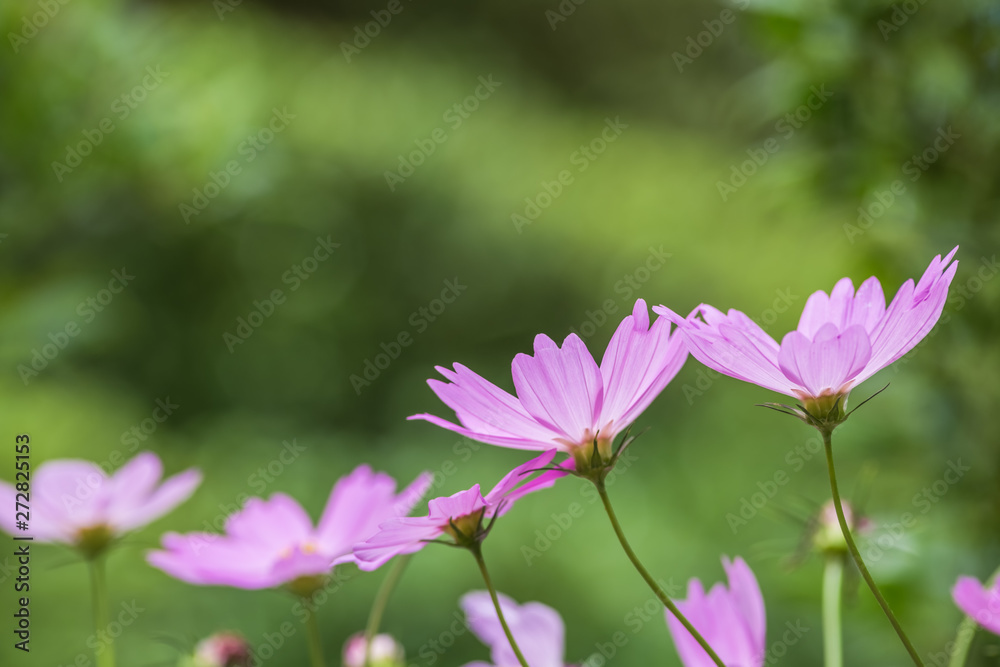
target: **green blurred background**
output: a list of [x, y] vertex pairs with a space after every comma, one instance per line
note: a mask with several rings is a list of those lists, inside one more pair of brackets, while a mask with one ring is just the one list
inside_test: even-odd
[[[509, 361], [541, 331], [558, 338], [580, 330], [597, 356], [637, 296], [686, 312], [700, 302], [742, 309], [778, 338], [794, 325], [807, 296], [843, 277], [879, 276], [889, 293], [958, 243], [961, 263], [941, 324], [913, 353], [857, 390], [855, 400], [892, 384], [839, 431], [836, 445], [843, 484], [871, 517], [870, 566], [929, 665], [938, 663], [961, 618], [948, 593], [959, 573], [987, 577], [1000, 561], [996, 423], [1000, 280], [995, 282], [1000, 154], [1000, 9], [994, 2], [752, 0], [731, 5], [689, 0], [431, 2], [125, 2], [117, 0], [6, 0], [0, 7], [0, 350], [8, 456], [0, 457], [0, 476], [12, 478], [14, 434], [30, 433], [35, 461], [74, 456], [105, 462], [143, 448], [158, 452], [170, 473], [198, 465], [207, 479], [189, 503], [133, 536], [111, 558], [111, 600], [144, 608], [115, 644], [121, 665], [171, 665], [201, 637], [223, 627], [242, 631], [256, 647], [287, 621], [297, 630], [270, 664], [306, 665], [303, 629], [283, 593], [191, 587], [147, 566], [142, 557], [165, 530], [198, 530], [248, 495], [290, 492], [317, 518], [335, 479], [365, 461], [407, 482], [421, 470], [437, 471], [436, 496], [495, 481], [524, 454], [470, 443], [406, 415], [427, 411], [451, 418], [423, 381], [457, 360], [510, 389]], [[610, 489], [636, 550], [666, 583], [721, 579], [720, 554], [744, 555], [761, 581], [769, 617], [768, 646], [781, 641], [788, 623], [809, 629], [774, 665], [820, 665], [819, 556], [800, 557], [805, 517], [828, 498], [823, 461], [794, 453], [816, 437], [806, 426], [753, 405], [778, 398], [760, 388], [713, 376], [692, 359], [638, 423], [651, 429], [632, 448], [636, 460]], [[621, 630], [628, 639], [609, 664], [679, 664], [660, 613], [636, 621], [650, 594], [625, 560], [600, 510], [573, 478], [520, 503], [485, 545], [498, 587], [520, 601], [537, 600], [557, 608], [567, 622], [567, 661], [581, 663]], [[461, 594], [481, 587], [471, 557], [453, 550], [429, 549], [414, 559], [382, 623], [406, 644], [410, 666], [459, 665], [489, 654], [469, 633], [448, 637]], [[33, 652], [22, 655], [5, 629], [0, 664], [70, 665], [92, 634], [86, 569], [70, 551], [39, 545], [32, 568]], [[847, 665], [904, 665], [907, 657], [868, 592], [846, 596]], [[364, 622], [383, 572], [350, 577], [319, 613], [329, 660]], [[788, 480], [744, 526], [729, 519], [780, 470]], [[292, 439], [306, 450], [264, 485], [258, 476]], [[284, 299], [250, 336], [236, 329], [276, 289]], [[969, 665], [998, 664], [1000, 641], [980, 632]], [[384, 368], [360, 376], [404, 332], [413, 340]], [[958, 460], [971, 468], [958, 483], [920, 498]], [[9, 555], [0, 574], [3, 609], [14, 603]], [[157, 399], [180, 406], [150, 433]], [[564, 531], [553, 518], [577, 502], [585, 509]], [[122, 270], [134, 277], [119, 294], [101, 290]], [[339, 245], [325, 261], [309, 262], [320, 240]], [[66, 345], [44, 363], [32, 355], [57, 339]], [[437, 302], [448, 282], [462, 286], [451, 304]], [[895, 526], [908, 511], [916, 521], [901, 534]], [[79, 335], [59, 337], [75, 321]], [[429, 642], [454, 643], [441, 654]]]

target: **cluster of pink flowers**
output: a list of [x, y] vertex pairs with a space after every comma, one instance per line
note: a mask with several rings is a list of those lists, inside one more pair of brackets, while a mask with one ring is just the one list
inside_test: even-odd
[[[686, 318], [661, 305], [652, 309], [661, 316], [651, 322], [647, 304], [640, 298], [613, 334], [599, 365], [578, 335], [569, 335], [560, 345], [544, 334], [535, 337], [533, 355], [519, 354], [512, 361], [513, 395], [460, 364], [437, 370], [444, 379], [427, 380], [432, 391], [454, 412], [454, 421], [426, 413], [412, 416], [483, 443], [541, 453], [511, 470], [485, 495], [479, 486], [428, 501], [427, 516], [408, 516], [432, 484], [425, 472], [399, 493], [394, 478], [363, 465], [337, 481], [317, 524], [295, 499], [280, 493], [250, 500], [226, 520], [224, 535], [165, 533], [161, 549], [148, 554], [149, 563], [177, 579], [193, 584], [258, 589], [285, 587], [307, 598], [324, 586], [334, 567], [350, 562], [370, 572], [397, 556], [414, 553], [436, 540], [478, 551], [494, 522], [528, 494], [549, 487], [570, 474], [601, 484], [627, 442], [613, 446], [683, 367], [689, 353], [710, 369], [794, 398], [799, 405], [781, 407], [827, 433], [847, 418], [846, 403], [852, 389], [914, 348], [939, 320], [957, 265], [952, 252], [935, 258], [918, 281], [906, 280], [888, 306], [878, 279], [871, 277], [856, 290], [848, 277], [838, 282], [829, 294], [819, 291], [808, 298], [797, 327], [777, 342], [742, 312], [701, 304]], [[157, 456], [143, 452], [110, 477], [93, 463], [55, 460], [39, 467], [34, 482], [32, 533], [36, 540], [69, 544], [90, 559], [97, 558], [122, 535], [154, 521], [188, 498], [200, 483], [200, 474], [192, 469], [159, 483], [163, 469]], [[685, 667], [705, 667], [719, 663], [703, 648], [706, 641], [724, 664], [757, 667], [764, 665], [766, 624], [763, 596], [752, 571], [743, 559], [722, 560], [729, 586], [718, 583], [707, 592], [696, 578], [689, 583], [686, 599], [677, 601], [678, 614], [666, 613], [666, 624]], [[488, 592], [474, 592], [460, 601], [474, 633], [491, 648], [491, 663], [473, 662], [465, 667], [516, 667], [520, 662], [506, 633], [508, 627], [531, 667], [565, 667], [564, 623], [556, 611], [538, 602], [519, 605], [502, 594], [495, 605]], [[1000, 584], [987, 588], [969, 576], [960, 578], [953, 592], [956, 604], [983, 626], [1000, 635]], [[370, 644], [355, 636], [346, 647], [345, 664], [360, 667], [376, 653], [386, 665], [402, 661], [390, 637]], [[199, 646], [205, 656], [226, 656], [235, 665], [246, 659], [237, 641], [227, 636]], [[14, 505], [16, 487], [0, 482], [0, 503]], [[0, 529], [17, 534], [8, 513], [0, 513]], [[679, 618], [683, 616], [704, 640], [700, 643]]]

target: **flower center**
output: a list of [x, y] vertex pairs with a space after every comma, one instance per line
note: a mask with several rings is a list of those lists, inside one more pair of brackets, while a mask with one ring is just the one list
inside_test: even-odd
[[88, 558], [93, 558], [103, 552], [113, 539], [114, 535], [110, 528], [105, 523], [80, 529], [76, 535], [75, 546]]

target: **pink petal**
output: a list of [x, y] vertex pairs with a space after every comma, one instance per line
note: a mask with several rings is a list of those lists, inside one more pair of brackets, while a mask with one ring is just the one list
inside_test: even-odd
[[[702, 304], [686, 319], [680, 320], [679, 327], [686, 340], [689, 351], [703, 364], [719, 372], [784, 394], [793, 395], [794, 387], [778, 368], [777, 359], [779, 347], [760, 327], [744, 314], [732, 309], [725, 315], [709, 305]], [[662, 314], [673, 313], [663, 306], [653, 309]], [[696, 319], [700, 314], [704, 321]]]
[[31, 501], [33, 516], [41, 518], [44, 524], [62, 535], [74, 535], [78, 530], [105, 523], [105, 509], [107, 505], [107, 477], [98, 465], [88, 461], [65, 459], [48, 461], [39, 466], [33, 480]]
[[134, 529], [147, 524], [171, 511], [190, 497], [202, 482], [201, 472], [193, 468], [166, 479], [149, 497], [144, 499], [131, 509], [121, 508], [121, 501], [118, 497], [114, 501], [118, 516], [116, 520], [118, 528], [124, 531]]
[[600, 367], [604, 383], [604, 400], [599, 423], [600, 428], [613, 423], [612, 432], [603, 434], [612, 438], [635, 420], [650, 404], [682, 367], [688, 353], [680, 335], [670, 336], [670, 320], [661, 316], [650, 329], [647, 307], [644, 300], [638, 299], [631, 315], [623, 319], [608, 345]]
[[363, 464], [335, 484], [316, 533], [324, 552], [337, 556], [351, 554], [354, 546], [373, 536], [377, 531], [380, 524], [392, 518], [406, 515], [419, 500], [431, 482], [431, 475], [424, 473], [399, 495], [395, 495], [396, 483], [392, 477], [384, 473], [374, 473], [369, 466]]
[[480, 487], [477, 483], [468, 490], [460, 491], [450, 496], [432, 499], [428, 504], [430, 518], [436, 519], [443, 525], [447, 525], [449, 519], [454, 519], [472, 514], [486, 507], [486, 502], [481, 494]]
[[823, 326], [829, 323], [835, 324], [838, 329], [843, 328], [854, 297], [854, 287], [850, 278], [844, 278], [837, 282], [829, 297], [824, 291], [818, 291], [812, 294], [807, 301], [802, 313], [797, 330], [807, 338], [812, 339]]
[[550, 440], [545, 442], [517, 437], [509, 437], [493, 435], [486, 433], [474, 431], [447, 421], [436, 416], [424, 413], [410, 416], [407, 420], [424, 420], [468, 438], [489, 444], [517, 449], [532, 450], [544, 450], [555, 446], [565, 448], [567, 447]]
[[918, 344], [929, 332], [940, 318], [947, 297], [947, 293], [958, 266], [958, 262], [953, 262], [945, 269], [946, 263], [955, 254], [956, 248], [943, 260], [935, 258], [915, 287], [912, 280], [906, 281], [897, 293], [879, 324], [872, 333], [872, 359], [858, 383], [897, 360]]
[[[519, 605], [506, 595], [498, 594], [498, 599], [506, 621], [528, 664], [534, 667], [564, 667], [565, 633], [563, 621], [557, 612], [544, 604], [535, 602]], [[489, 593], [485, 591], [477, 591], [466, 594], [459, 602], [465, 613], [471, 630], [486, 644], [490, 646], [493, 663], [500, 667], [517, 665], [518, 661], [504, 633]]]
[[556, 480], [569, 474], [569, 470], [548, 470], [535, 477], [531, 477], [531, 472], [549, 466], [557, 452], [553, 449], [519, 466], [506, 475], [485, 497], [485, 501], [489, 508], [488, 516], [501, 516], [511, 509], [515, 501], [529, 493], [553, 486]]
[[250, 547], [246, 543], [224, 536], [202, 533], [183, 534], [169, 533], [163, 536], [164, 550], [151, 552], [146, 556], [149, 563], [177, 579], [197, 585], [222, 585], [248, 589], [261, 589], [274, 587], [285, 582], [275, 578], [271, 572], [280, 557], [273, 549], [269, 551]]
[[783, 340], [778, 358], [781, 369], [785, 376], [804, 390], [808, 395], [816, 397], [826, 393], [839, 393], [845, 385], [864, 369], [871, 356], [871, 350], [868, 340], [868, 335], [860, 325], [852, 325], [842, 332], [837, 333], [835, 324], [826, 324], [817, 332], [814, 340], [810, 340], [798, 331], [789, 332]]
[[765, 654], [766, 616], [764, 601], [758, 583], [750, 568], [742, 558], [737, 557], [734, 561], [730, 562], [728, 558], [723, 558], [723, 565], [729, 581], [729, 588], [732, 601], [748, 631], [748, 640], [752, 656], [761, 656]]
[[436, 369], [450, 381], [446, 383], [429, 379], [428, 384], [443, 402], [454, 410], [464, 426], [472, 431], [501, 437], [525, 439], [545, 443], [550, 442], [560, 434], [540, 424], [528, 413], [517, 399], [460, 364], [455, 364], [455, 372], [440, 367]]
[[[699, 580], [694, 579], [689, 582], [687, 599], [677, 601], [677, 606], [724, 662], [735, 667], [760, 667], [764, 664], [766, 639], [763, 601], [753, 573], [740, 558], [731, 563], [725, 558], [723, 562], [730, 584], [728, 590], [722, 583], [716, 584], [706, 595]], [[666, 610], [668, 625], [684, 667], [713, 667], [714, 663], [689, 632], [670, 612]]]
[[275, 493], [267, 500], [252, 498], [247, 501], [242, 510], [231, 515], [226, 521], [226, 533], [234, 539], [251, 544], [277, 545], [279, 549], [284, 546], [290, 548], [308, 541], [313, 535], [312, 522], [300, 505], [293, 498], [281, 493]]
[[953, 598], [957, 606], [967, 615], [974, 619], [977, 623], [991, 632], [1000, 635], [1000, 593], [996, 589], [988, 590], [975, 578], [967, 576], [963, 576], [958, 579], [952, 591]]
[[522, 406], [543, 425], [562, 434], [571, 442], [578, 443], [584, 440], [588, 431], [593, 432], [600, 415], [603, 397], [603, 381], [600, 370], [582, 341], [574, 333], [565, 339], [562, 349], [555, 347], [555, 343], [543, 335], [536, 336], [534, 357], [523, 354], [516, 355], [512, 365], [513, 379]]
[[429, 542], [445, 533], [439, 520], [429, 517], [405, 517], [391, 520], [381, 525], [378, 533], [364, 543], [355, 546], [354, 553], [358, 567], [364, 571], [374, 571], [398, 555], [413, 553], [422, 549]]

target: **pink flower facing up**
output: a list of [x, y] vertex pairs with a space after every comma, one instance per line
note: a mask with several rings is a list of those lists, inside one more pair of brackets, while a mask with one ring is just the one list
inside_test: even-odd
[[800, 399], [806, 412], [795, 411], [796, 415], [815, 426], [831, 427], [843, 421], [845, 403], [851, 389], [901, 357], [919, 343], [933, 327], [940, 317], [958, 262], [952, 262], [957, 246], [944, 259], [936, 255], [917, 284], [907, 279], [887, 309], [881, 285], [875, 277], [868, 278], [856, 291], [849, 277], [840, 279], [829, 296], [823, 291], [814, 292], [808, 299], [796, 330], [786, 334], [779, 345], [758, 325], [740, 311], [732, 310], [725, 314], [706, 304], [699, 305], [686, 320], [663, 306], [654, 307], [654, 311], [677, 322], [685, 337], [692, 355], [705, 365], [719, 372]]
[[[763, 667], [765, 660], [765, 643], [766, 623], [764, 603], [758, 584], [751, 570], [741, 558], [731, 561], [724, 557], [723, 564], [729, 583], [728, 588], [719, 582], [706, 594], [700, 581], [694, 578], [689, 582], [687, 599], [677, 601], [677, 606], [718, 655], [725, 664], [734, 667]], [[666, 611], [667, 624], [684, 667], [715, 667], [715, 663], [681, 623]]]
[[995, 634], [1000, 635], [1000, 577], [988, 588], [975, 578], [968, 576], [961, 576], [952, 590], [952, 595], [955, 603], [964, 613], [976, 621], [979, 625]]
[[14, 536], [32, 536], [38, 542], [61, 543], [73, 546], [89, 558], [98, 556], [116, 539], [128, 532], [141, 527], [168, 513], [190, 497], [201, 481], [201, 473], [192, 468], [160, 482], [163, 471], [161, 460], [152, 452], [143, 452], [134, 457], [109, 477], [99, 465], [88, 461], [68, 459], [48, 461], [38, 466], [30, 483], [30, 512], [26, 530], [20, 528], [14, 512], [18, 492], [26, 490], [24, 486], [0, 481], [0, 505], [10, 510], [0, 513], [0, 528]]
[[352, 548], [374, 534], [379, 524], [393, 517], [406, 515], [429, 488], [431, 476], [425, 472], [397, 496], [395, 479], [386, 474], [373, 472], [369, 466], [363, 465], [336, 482], [318, 525], [314, 526], [306, 511], [292, 498], [279, 492], [267, 499], [252, 498], [226, 520], [226, 534], [193, 533], [184, 535], [169, 533], [162, 538], [164, 550], [151, 552], [147, 559], [152, 565], [181, 580], [198, 585], [222, 585], [248, 589], [263, 589], [286, 585], [295, 593], [307, 598], [325, 584], [327, 576], [336, 564], [355, 561]]
[[[499, 603], [512, 634], [530, 667], [564, 667], [565, 639], [564, 622], [554, 609], [535, 601], [520, 605], [505, 595], [498, 594]], [[463, 596], [460, 603], [472, 632], [485, 644], [490, 647], [492, 664], [480, 661], [468, 663], [464, 667], [519, 667], [519, 662], [502, 628], [490, 595], [487, 591], [474, 591]]]
[[[681, 368], [688, 355], [680, 337], [671, 334], [669, 321], [659, 317], [651, 327], [646, 302], [638, 299], [630, 316], [625, 317], [614, 334], [599, 367], [580, 338], [575, 333], [567, 337], [561, 348], [546, 335], [535, 336], [534, 355], [518, 354], [512, 362], [512, 374], [517, 396], [512, 396], [460, 364], [454, 364], [454, 370], [436, 367], [448, 382], [431, 379], [428, 384], [441, 400], [455, 411], [461, 426], [430, 414], [413, 415], [409, 419], [421, 419], [479, 441], [505, 447], [530, 450], [555, 449], [572, 454], [579, 474], [596, 467], [607, 467], [612, 461], [611, 444], [616, 435], [624, 431], [649, 405]], [[595, 465], [595, 452], [600, 463]]]
[[484, 497], [478, 484], [467, 490], [429, 501], [427, 517], [401, 517], [387, 521], [379, 526], [379, 532], [355, 548], [356, 561], [361, 570], [373, 571], [398, 555], [413, 553], [422, 549], [427, 543], [447, 534], [454, 540], [453, 544], [476, 549], [488, 533], [492, 520], [506, 513], [518, 499], [531, 492], [552, 486], [556, 479], [567, 474], [565, 470], [549, 470], [531, 479], [527, 478], [528, 473], [549, 466], [557, 451], [550, 450], [512, 470]]

